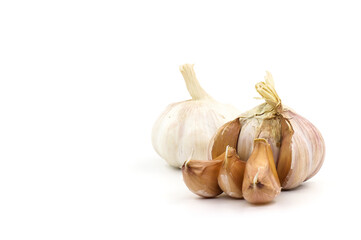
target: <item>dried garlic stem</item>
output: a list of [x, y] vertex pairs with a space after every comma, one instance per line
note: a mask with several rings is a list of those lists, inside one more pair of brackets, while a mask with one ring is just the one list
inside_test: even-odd
[[208, 99], [212, 99], [207, 93], [201, 86], [198, 81], [194, 70], [194, 64], [184, 64], [179, 68], [183, 76], [186, 83], [187, 88], [193, 100]]
[[274, 87], [274, 84], [272, 75], [267, 71], [266, 74], [265, 78], [265, 82], [260, 82], [256, 84], [256, 89], [257, 91], [267, 103], [276, 108], [281, 105], [281, 100], [278, 95]]

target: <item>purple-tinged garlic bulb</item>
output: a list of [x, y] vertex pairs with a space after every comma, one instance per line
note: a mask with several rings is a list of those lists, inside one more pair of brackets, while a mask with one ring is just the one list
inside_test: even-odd
[[208, 159], [211, 159], [224, 152], [227, 145], [237, 149], [240, 159], [248, 160], [251, 155], [254, 147], [254, 140], [261, 138], [266, 140], [270, 145], [277, 170], [278, 176], [283, 189], [291, 189], [296, 187], [316, 174], [322, 166], [325, 155], [325, 144], [321, 134], [314, 125], [291, 109], [283, 105], [275, 89], [273, 79], [271, 74], [268, 71], [264, 82], [256, 83], [256, 89], [265, 101], [265, 103], [259, 105], [220, 127], [212, 139], [209, 146]]

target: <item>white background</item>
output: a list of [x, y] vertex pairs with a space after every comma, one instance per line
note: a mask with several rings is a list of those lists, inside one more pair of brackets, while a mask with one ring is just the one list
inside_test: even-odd
[[[361, 15], [358, 1], [103, 1], [14, 1], [0, 2], [0, 239], [272, 239], [325, 239], [331, 237], [338, 239], [355, 239], [360, 237], [360, 118]], [[177, 66], [186, 63], [193, 63], [199, 80], [208, 93], [221, 102], [231, 103], [244, 112], [263, 101], [252, 99], [258, 96], [253, 85], [262, 80], [266, 69], [273, 74], [278, 92], [283, 102], [314, 123], [324, 135], [327, 151], [324, 166], [316, 176], [294, 191], [283, 192], [270, 205], [254, 206], [243, 200], [235, 200], [223, 196], [208, 200], [200, 199], [186, 188], [179, 170], [170, 167], [156, 154], [151, 145], [151, 128], [157, 117], [169, 103], [190, 99]]]

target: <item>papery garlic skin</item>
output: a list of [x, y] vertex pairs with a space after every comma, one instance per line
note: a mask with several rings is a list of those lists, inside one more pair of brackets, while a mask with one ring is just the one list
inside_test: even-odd
[[177, 167], [181, 167], [186, 160], [190, 157], [193, 159], [207, 159], [209, 141], [220, 126], [239, 115], [239, 111], [232, 106], [227, 104], [221, 104], [208, 95], [199, 84], [193, 69], [193, 65], [189, 64], [185, 64], [179, 68], [185, 80], [188, 90], [192, 97], [191, 100], [170, 104], [156, 121], [153, 127], [152, 134], [152, 144], [157, 153], [172, 166]]
[[[283, 105], [280, 98], [275, 90], [272, 76], [268, 71], [264, 82], [261, 82], [256, 85], [256, 89], [266, 102], [252, 109], [220, 127], [214, 136], [208, 148], [208, 155], [210, 159], [215, 151], [217, 153], [227, 144], [233, 144], [237, 141], [237, 150], [238, 154], [241, 159], [248, 159], [251, 155], [253, 151], [253, 140], [257, 138], [262, 138], [267, 140], [271, 147], [273, 156], [281, 184], [283, 189], [291, 189], [296, 187], [316, 174], [323, 164], [325, 153], [325, 144], [321, 134], [315, 126], [289, 108]], [[222, 143], [218, 140], [222, 138]], [[239, 127], [235, 128], [236, 124]]]

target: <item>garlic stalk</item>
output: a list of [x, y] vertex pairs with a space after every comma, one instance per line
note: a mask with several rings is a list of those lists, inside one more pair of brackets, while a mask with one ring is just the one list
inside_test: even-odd
[[193, 68], [193, 64], [186, 64], [179, 67], [184, 78], [188, 90], [192, 98], [191, 100], [170, 104], [155, 122], [152, 132], [152, 144], [157, 153], [172, 166], [177, 167], [181, 167], [186, 160], [191, 156], [195, 159], [203, 160], [207, 159], [207, 154], [209, 141], [220, 126], [239, 115], [239, 111], [230, 105], [219, 103], [206, 93], [199, 83], [197, 79]]
[[261, 104], [220, 127], [210, 142], [208, 159], [212, 159], [219, 154], [225, 151], [225, 146], [229, 145], [236, 149], [240, 158], [246, 160], [250, 158], [254, 148], [254, 139], [261, 138], [265, 139], [270, 144], [278, 175], [281, 185], [283, 189], [291, 189], [296, 187], [316, 174], [323, 164], [325, 153], [325, 145], [321, 134], [313, 124], [287, 107], [283, 105], [275, 89], [272, 75], [268, 71], [264, 82], [256, 83], [256, 89], [265, 101], [265, 103]]

